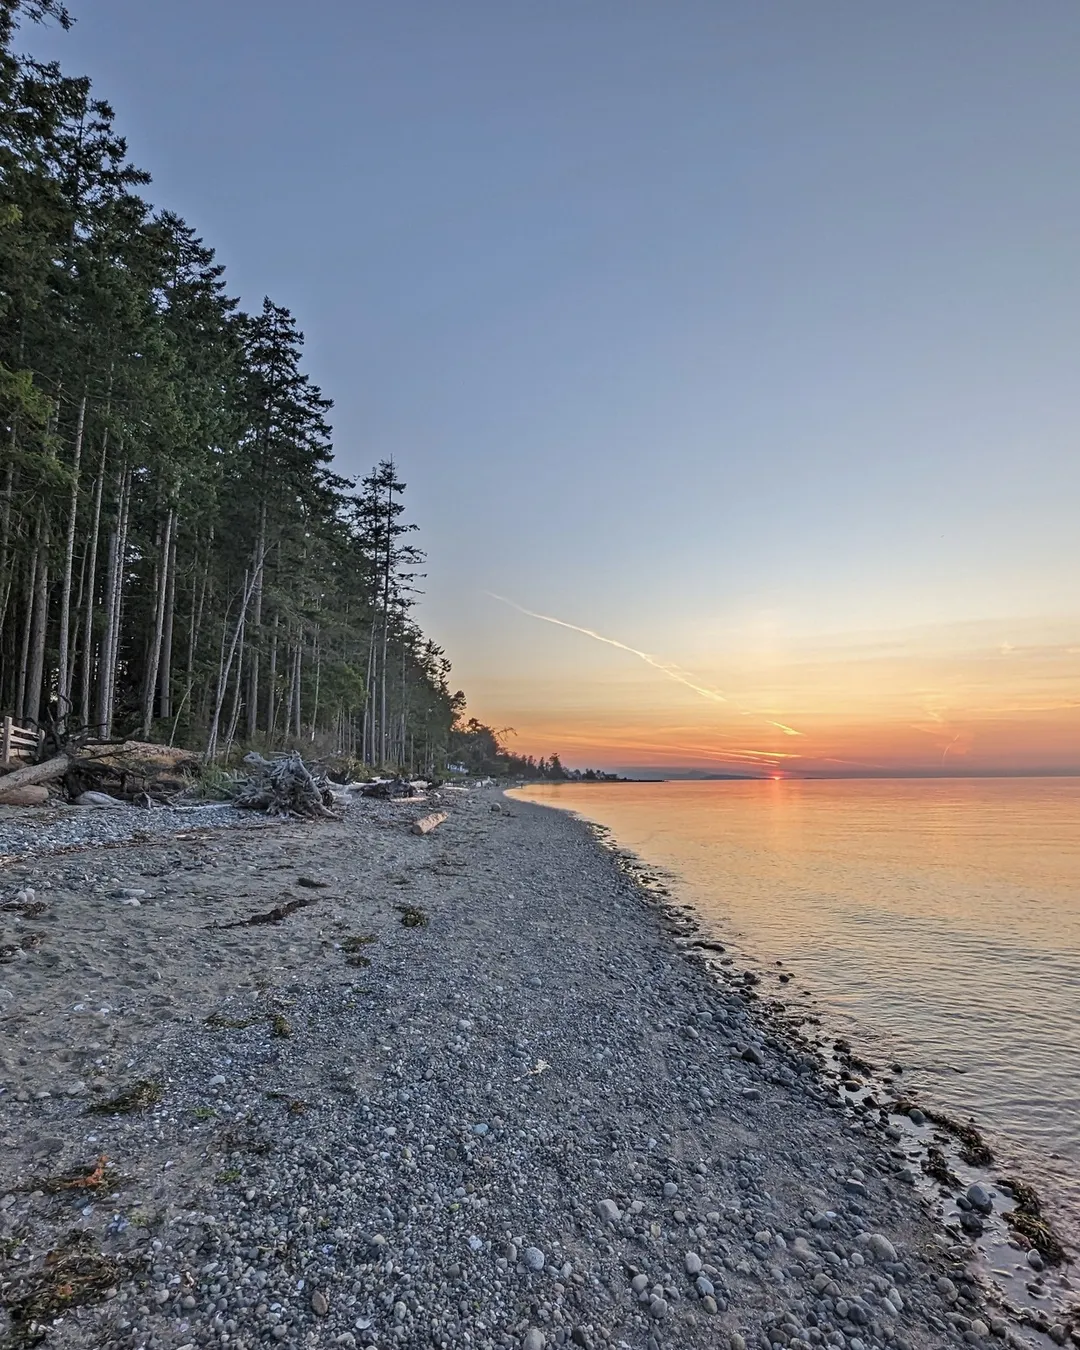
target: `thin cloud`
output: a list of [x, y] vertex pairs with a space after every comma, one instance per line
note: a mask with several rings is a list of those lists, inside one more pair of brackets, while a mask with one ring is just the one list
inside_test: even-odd
[[[531, 610], [499, 594], [488, 591], [487, 595], [526, 616], [579, 633], [601, 643], [636, 656], [650, 667], [708, 700], [731, 706], [745, 716], [759, 716], [741, 708], [720, 691], [699, 685], [692, 680], [676, 665], [661, 661], [648, 653], [586, 627], [573, 624], [555, 617]], [[785, 735], [797, 737], [805, 734], [791, 727], [773, 720], [758, 717], [764, 724], [778, 729]], [[773, 758], [800, 758], [795, 755], [772, 754]], [[754, 755], [760, 752], [746, 752]]]
[[728, 699], [721, 692], [697, 685], [671, 664], [661, 662], [646, 652], [634, 648], [618, 640], [602, 635], [591, 629], [573, 624], [554, 617], [530, 610], [505, 597], [492, 592], [485, 592], [491, 597], [527, 616], [580, 633], [602, 643], [634, 655], [675, 682], [679, 683], [710, 700], [728, 704]]

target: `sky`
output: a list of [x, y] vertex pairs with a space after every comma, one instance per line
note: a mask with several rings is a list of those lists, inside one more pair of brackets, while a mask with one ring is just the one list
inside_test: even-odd
[[74, 31], [24, 31], [23, 46], [90, 77], [115, 108], [135, 161], [153, 173], [152, 200], [181, 214], [216, 248], [234, 294], [253, 307], [267, 294], [292, 309], [307, 337], [308, 369], [334, 403], [336, 456], [348, 474], [393, 456], [429, 559], [418, 619], [448, 653], [472, 714], [506, 731], [512, 749], [606, 768], [797, 774], [1080, 771], [1080, 380], [1080, 8], [1071, 0], [870, 6], [851, 0], [802, 5], [758, 0], [454, 0], [308, 0], [73, 0]]

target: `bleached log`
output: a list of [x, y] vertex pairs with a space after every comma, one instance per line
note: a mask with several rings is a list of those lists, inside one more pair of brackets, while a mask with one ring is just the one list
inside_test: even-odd
[[448, 818], [445, 812], [431, 814], [420, 818], [414, 822], [411, 828], [413, 833], [419, 835], [427, 835]]
[[25, 785], [7, 792], [0, 800], [0, 806], [41, 806], [47, 803], [49, 794], [47, 788], [41, 785]]
[[0, 805], [6, 796], [14, 790], [25, 786], [47, 782], [60, 777], [68, 768], [71, 763], [71, 757], [67, 755], [60, 755], [42, 763], [24, 767], [0, 778]]

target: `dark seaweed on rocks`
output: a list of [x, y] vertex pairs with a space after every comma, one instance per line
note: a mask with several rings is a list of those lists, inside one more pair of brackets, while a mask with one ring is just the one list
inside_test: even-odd
[[943, 1152], [934, 1145], [928, 1145], [926, 1152], [926, 1156], [921, 1165], [924, 1172], [945, 1187], [956, 1190], [960, 1185], [960, 1181], [953, 1172], [949, 1169]]
[[[977, 1167], [989, 1167], [994, 1161], [993, 1153], [973, 1123], [960, 1122], [945, 1114], [925, 1107], [919, 1107], [926, 1119], [956, 1138], [959, 1143], [959, 1156], [966, 1165]], [[907, 1115], [912, 1109], [916, 1109], [916, 1103], [905, 1097], [895, 1101], [892, 1109], [894, 1114]]]
[[286, 902], [267, 911], [249, 916], [248, 918], [221, 924], [216, 923], [208, 926], [215, 928], [227, 929], [280, 922], [293, 913], [304, 908], [316, 903], [317, 897], [305, 897]]
[[163, 1094], [162, 1086], [158, 1083], [150, 1080], [140, 1080], [113, 1098], [92, 1105], [90, 1111], [97, 1114], [126, 1114], [146, 1110], [160, 1102]]
[[405, 927], [419, 927], [428, 925], [428, 917], [425, 911], [413, 905], [399, 905], [395, 907], [401, 915], [401, 924]]
[[0, 1294], [12, 1321], [12, 1329], [7, 1343], [14, 1347], [39, 1344], [47, 1334], [46, 1324], [75, 1307], [104, 1300], [119, 1283], [126, 1273], [123, 1263], [96, 1250], [89, 1234], [73, 1229], [63, 1241], [47, 1253], [41, 1266], [17, 1273], [0, 1281]]
[[1032, 1244], [1048, 1264], [1059, 1265], [1066, 1261], [1066, 1254], [1063, 1246], [1056, 1234], [1042, 1215], [1040, 1198], [1034, 1188], [1021, 1180], [1013, 1178], [1001, 1178], [999, 1184], [1010, 1191], [1015, 1201], [1015, 1207], [1004, 1216], [1009, 1225]]

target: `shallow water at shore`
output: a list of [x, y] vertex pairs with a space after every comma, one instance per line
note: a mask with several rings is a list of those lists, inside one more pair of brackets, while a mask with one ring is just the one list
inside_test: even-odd
[[741, 956], [794, 978], [762, 992], [809, 1004], [878, 1063], [901, 1062], [903, 1089], [956, 1114], [972, 1115], [990, 1133], [1001, 1173], [1018, 1168], [1042, 1186], [1048, 1205], [1075, 1241], [1080, 1229], [1080, 780], [1012, 779], [544, 785], [525, 790], [528, 799], [571, 810], [610, 829], [619, 845], [678, 878], [678, 891]]

